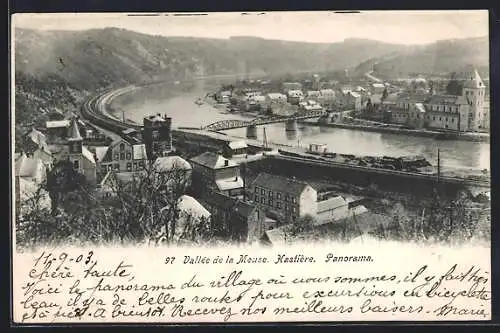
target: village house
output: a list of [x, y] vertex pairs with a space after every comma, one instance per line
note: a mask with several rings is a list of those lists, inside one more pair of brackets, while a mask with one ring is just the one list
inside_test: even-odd
[[268, 105], [272, 103], [273, 102], [287, 102], [287, 97], [285, 94], [277, 93], [268, 93], [266, 96], [266, 101]]
[[263, 225], [265, 218], [265, 214], [256, 206], [248, 202], [219, 193], [213, 193], [202, 198], [201, 201], [211, 214], [213, 222], [218, 229], [225, 230], [233, 241], [242, 242], [252, 242], [260, 239], [263, 233]]
[[93, 154], [87, 147], [83, 146], [83, 139], [80, 132], [76, 118], [71, 121], [70, 134], [66, 141], [66, 145], [59, 146], [55, 160], [69, 160], [72, 164], [75, 170], [86, 177], [84, 178], [91, 184], [96, 184], [97, 180], [97, 165]]
[[241, 196], [244, 186], [244, 181], [240, 174], [240, 168], [238, 164], [218, 154], [211, 152], [206, 152], [189, 160], [193, 168], [193, 178], [192, 182], [194, 190], [200, 195], [209, 192], [220, 192], [229, 196]]
[[371, 88], [371, 93], [374, 94], [380, 94], [384, 91], [386, 86], [382, 83], [373, 83], [370, 88]]
[[232, 92], [230, 91], [222, 91], [217, 93], [216, 94], [216, 98], [217, 102], [223, 104], [228, 104], [230, 101], [231, 96], [232, 98]]
[[105, 175], [108, 171], [112, 170], [115, 172], [132, 172], [139, 171], [145, 168], [147, 164], [147, 157], [145, 144], [132, 143], [123, 139], [119, 139], [112, 142], [110, 146], [98, 147], [94, 147], [94, 154], [100, 175]]
[[226, 143], [226, 144], [223, 150], [227, 152], [229, 156], [226, 157], [228, 157], [246, 155], [248, 150], [248, 146], [245, 140], [240, 140], [238, 141], [233, 141]]
[[46, 136], [41, 132], [34, 128], [28, 134], [24, 136], [23, 141], [23, 151], [26, 155], [42, 161], [45, 165], [50, 168], [53, 162], [53, 157], [49, 147], [47, 143]]
[[75, 116], [71, 119], [55, 120], [51, 121], [51, 120], [47, 121], [45, 125], [46, 131], [47, 140], [50, 142], [54, 142], [59, 143], [64, 142], [72, 133], [72, 119], [76, 119], [78, 129], [82, 138], [85, 138], [87, 133], [86, 124]]
[[358, 111], [362, 109], [362, 98], [360, 93], [353, 91], [349, 89], [341, 89], [340, 91], [339, 98], [336, 99], [336, 105], [338, 105], [341, 109], [346, 110], [354, 110]]
[[321, 94], [319, 90], [309, 90], [306, 92], [305, 99], [309, 100], [313, 100], [317, 102], [319, 102], [321, 98]]
[[165, 157], [160, 157], [155, 160], [153, 164], [153, 171], [155, 172], [166, 180], [166, 186], [181, 186], [185, 189], [191, 185], [192, 171], [192, 167], [189, 162], [188, 162], [179, 156], [169, 156]]
[[304, 95], [302, 91], [300, 90], [289, 90], [287, 93], [287, 99], [288, 103], [293, 104], [291, 105], [296, 105], [304, 99]]
[[316, 190], [307, 183], [302, 181], [264, 173], [260, 173], [251, 185], [252, 200], [258, 205], [264, 209], [274, 211], [281, 215], [286, 219], [294, 220], [305, 215], [315, 215], [317, 211], [317, 206], [316, 202], [317, 196]]
[[282, 85], [282, 90], [284, 94], [287, 94], [288, 91], [293, 90], [302, 90], [302, 84], [299, 82], [284, 82]]
[[320, 90], [320, 97], [319, 101], [321, 104], [326, 106], [327, 105], [329, 106], [334, 104], [335, 100], [335, 91], [332, 89], [324, 89]]

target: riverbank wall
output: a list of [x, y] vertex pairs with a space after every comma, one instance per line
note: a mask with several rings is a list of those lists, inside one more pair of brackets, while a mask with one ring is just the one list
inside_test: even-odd
[[458, 182], [454, 183], [444, 181], [438, 182], [436, 177], [414, 177], [390, 172], [384, 173], [369, 169], [363, 170], [346, 166], [330, 164], [331, 165], [316, 163], [310, 161], [288, 158], [284, 156], [277, 155], [277, 156], [272, 155], [262, 159], [253, 161], [246, 163], [246, 167], [249, 172], [254, 173], [264, 172], [272, 174], [277, 174], [293, 178], [305, 180], [312, 179], [318, 182], [328, 183], [349, 184], [356, 186], [365, 188], [369, 190], [390, 192], [407, 194], [423, 198], [432, 196], [435, 190], [439, 190], [439, 194], [454, 197], [459, 192], [467, 189], [467, 184]]
[[[415, 130], [391, 127], [386, 127], [362, 125], [334, 123], [319, 123], [315, 120], [310, 120], [306, 119], [298, 122], [311, 126], [335, 128], [347, 129], [371, 132], [382, 133], [406, 135], [418, 137], [430, 137], [439, 140], [439, 137], [443, 135], [443, 132], [422, 130]], [[481, 142], [490, 143], [490, 136], [486, 134], [461, 133], [454, 136], [451, 140]]]

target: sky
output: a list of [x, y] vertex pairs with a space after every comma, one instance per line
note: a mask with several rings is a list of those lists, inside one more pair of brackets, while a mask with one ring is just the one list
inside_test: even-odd
[[13, 27], [47, 30], [81, 30], [97, 28], [116, 27], [154, 35], [203, 37], [210, 38], [228, 38], [232, 36], [253, 36], [271, 39], [326, 43], [338, 42], [348, 38], [364, 38], [399, 44], [420, 44], [431, 43], [437, 40], [488, 36], [488, 12], [484, 10], [455, 10], [451, 11], [364, 11], [360, 13], [341, 14], [332, 12], [265, 12], [265, 14], [252, 13], [246, 16], [241, 13], [210, 13], [206, 15], [184, 16], [176, 16], [172, 13], [159, 13], [155, 16], [119, 13], [115, 14], [101, 13], [18, 14], [13, 15]]

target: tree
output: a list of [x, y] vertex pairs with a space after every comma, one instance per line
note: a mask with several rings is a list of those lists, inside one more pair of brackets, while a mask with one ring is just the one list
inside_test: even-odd
[[458, 96], [462, 94], [462, 89], [463, 87], [460, 81], [456, 79], [456, 73], [452, 73], [449, 81], [446, 87], [446, 93], [450, 95], [456, 95]]
[[47, 174], [47, 178], [44, 187], [48, 192], [51, 200], [52, 210], [52, 214], [55, 215], [58, 208], [60, 208], [63, 203], [68, 203], [68, 197], [72, 200], [85, 198], [89, 186], [85, 178], [85, 176], [77, 172], [74, 168], [72, 163], [68, 160], [62, 160], [55, 163], [52, 169]]
[[384, 102], [388, 96], [388, 92], [387, 87], [385, 87], [382, 94], [381, 98], [381, 102]]

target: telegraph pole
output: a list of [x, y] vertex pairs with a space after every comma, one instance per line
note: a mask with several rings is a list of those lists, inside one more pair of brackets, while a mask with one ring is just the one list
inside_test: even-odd
[[441, 163], [440, 154], [440, 150], [438, 147], [437, 158], [437, 182], [439, 185], [441, 174]]

